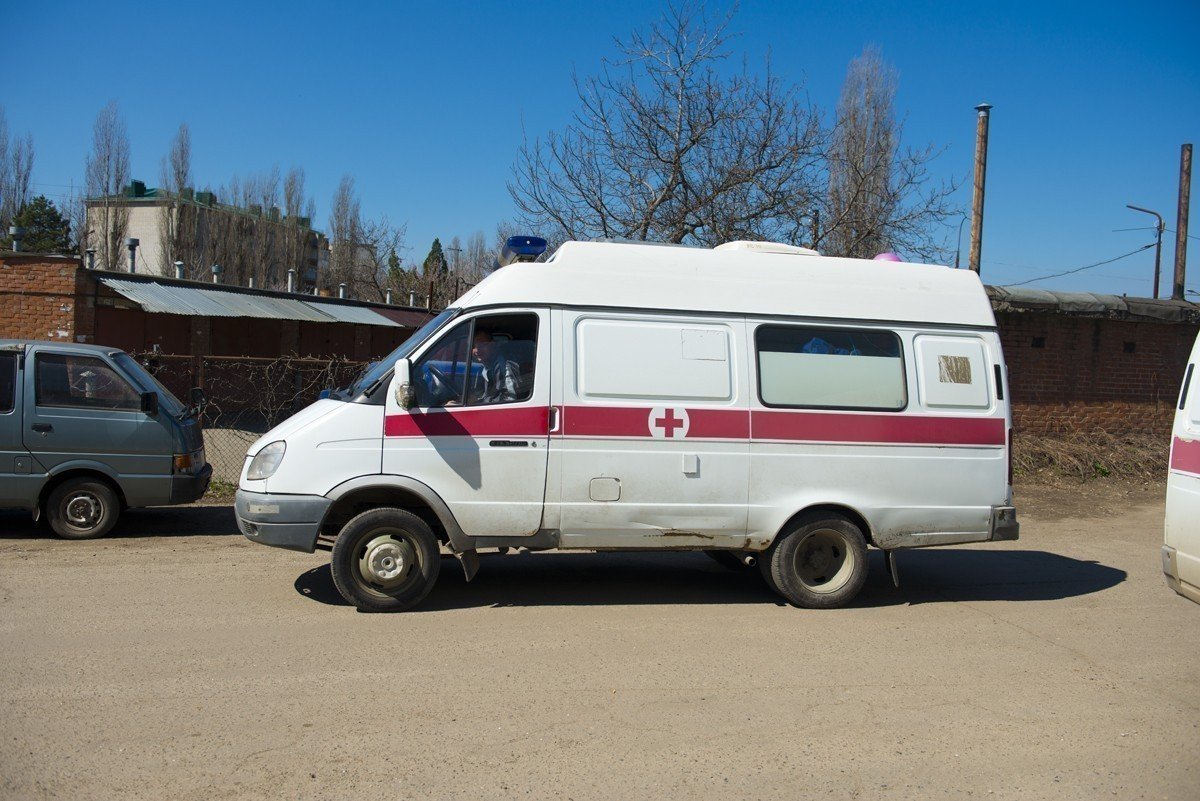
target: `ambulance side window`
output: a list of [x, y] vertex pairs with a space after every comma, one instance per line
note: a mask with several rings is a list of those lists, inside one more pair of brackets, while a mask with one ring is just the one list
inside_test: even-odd
[[922, 404], [928, 408], [988, 410], [992, 404], [991, 381], [995, 372], [988, 369], [988, 361], [983, 341], [973, 336], [949, 336], [921, 334], [915, 337], [913, 344], [916, 356], [919, 391]]
[[413, 368], [418, 407], [436, 407], [461, 404], [464, 389], [468, 358], [470, 333], [472, 321], [468, 320], [456, 326], [448, 332], [423, 355]]
[[537, 315], [529, 313], [483, 315], [462, 322], [431, 347], [414, 367], [418, 406], [424, 407], [493, 405], [526, 401], [532, 396], [535, 376], [538, 320]]
[[784, 407], [853, 409], [899, 411], [907, 405], [906, 383], [901, 344], [898, 336], [889, 330], [846, 329], [764, 325], [757, 329], [755, 338], [758, 364], [759, 395], [764, 405]]

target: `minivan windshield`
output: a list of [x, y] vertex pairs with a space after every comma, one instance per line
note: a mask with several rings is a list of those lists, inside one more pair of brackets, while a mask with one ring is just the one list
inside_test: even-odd
[[110, 355], [121, 369], [138, 384], [141, 391], [156, 391], [159, 397], [160, 408], [173, 418], [181, 419], [186, 408], [171, 392], [139, 363], [125, 352], [117, 352]]
[[352, 385], [346, 394], [339, 396], [345, 399], [356, 397], [378, 382], [391, 371], [398, 360], [406, 357], [445, 323], [459, 313], [460, 309], [450, 308], [443, 311], [425, 324], [387, 356], [371, 365]]

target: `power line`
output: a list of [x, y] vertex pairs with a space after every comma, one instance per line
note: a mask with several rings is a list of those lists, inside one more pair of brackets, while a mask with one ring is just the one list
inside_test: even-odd
[[1024, 281], [1005, 285], [1008, 286], [1018, 286], [1058, 277], [1069, 275], [1124, 259], [1148, 249], [1154, 247], [1154, 243], [1150, 243], [1135, 250], [1113, 258], [1076, 268], [1031, 279]]
[[[1125, 232], [1145, 230], [1156, 230], [1156, 228], [1151, 226], [1146, 226], [1142, 227], [1117, 229], [1112, 229], [1111, 232]], [[1164, 233], [1178, 233], [1173, 229], [1169, 229], [1164, 227], [1163, 229]], [[1200, 237], [1188, 234], [1186, 238], [1200, 240]]]

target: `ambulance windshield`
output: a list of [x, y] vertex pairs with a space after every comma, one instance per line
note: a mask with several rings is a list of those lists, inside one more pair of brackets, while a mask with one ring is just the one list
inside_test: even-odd
[[371, 365], [350, 387], [347, 391], [334, 394], [330, 396], [348, 400], [358, 396], [381, 380], [391, 371], [398, 360], [406, 357], [418, 346], [427, 339], [447, 321], [457, 315], [460, 310], [456, 308], [450, 308], [443, 311], [419, 329], [387, 356]]

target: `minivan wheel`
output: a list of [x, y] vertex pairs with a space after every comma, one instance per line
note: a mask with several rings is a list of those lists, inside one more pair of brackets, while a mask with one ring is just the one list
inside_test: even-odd
[[334, 544], [331, 560], [331, 571], [335, 585], [344, 599], [361, 610], [378, 612], [407, 610], [419, 603], [430, 592], [439, 574], [441, 559], [438, 542], [428, 525], [416, 515], [404, 510], [392, 508], [377, 508], [358, 514], [344, 525]]
[[806, 608], [831, 608], [843, 606], [855, 597], [862, 588], [867, 576], [867, 557], [865, 540], [860, 528], [845, 518], [833, 515], [816, 520], [803, 521], [777, 538], [765, 562], [769, 563], [769, 582], [789, 603]]
[[116, 523], [120, 512], [120, 503], [114, 490], [106, 483], [96, 479], [76, 478], [66, 480], [51, 491], [45, 505], [45, 515], [53, 532], [61, 538], [76, 540], [98, 538], [108, 533]]

